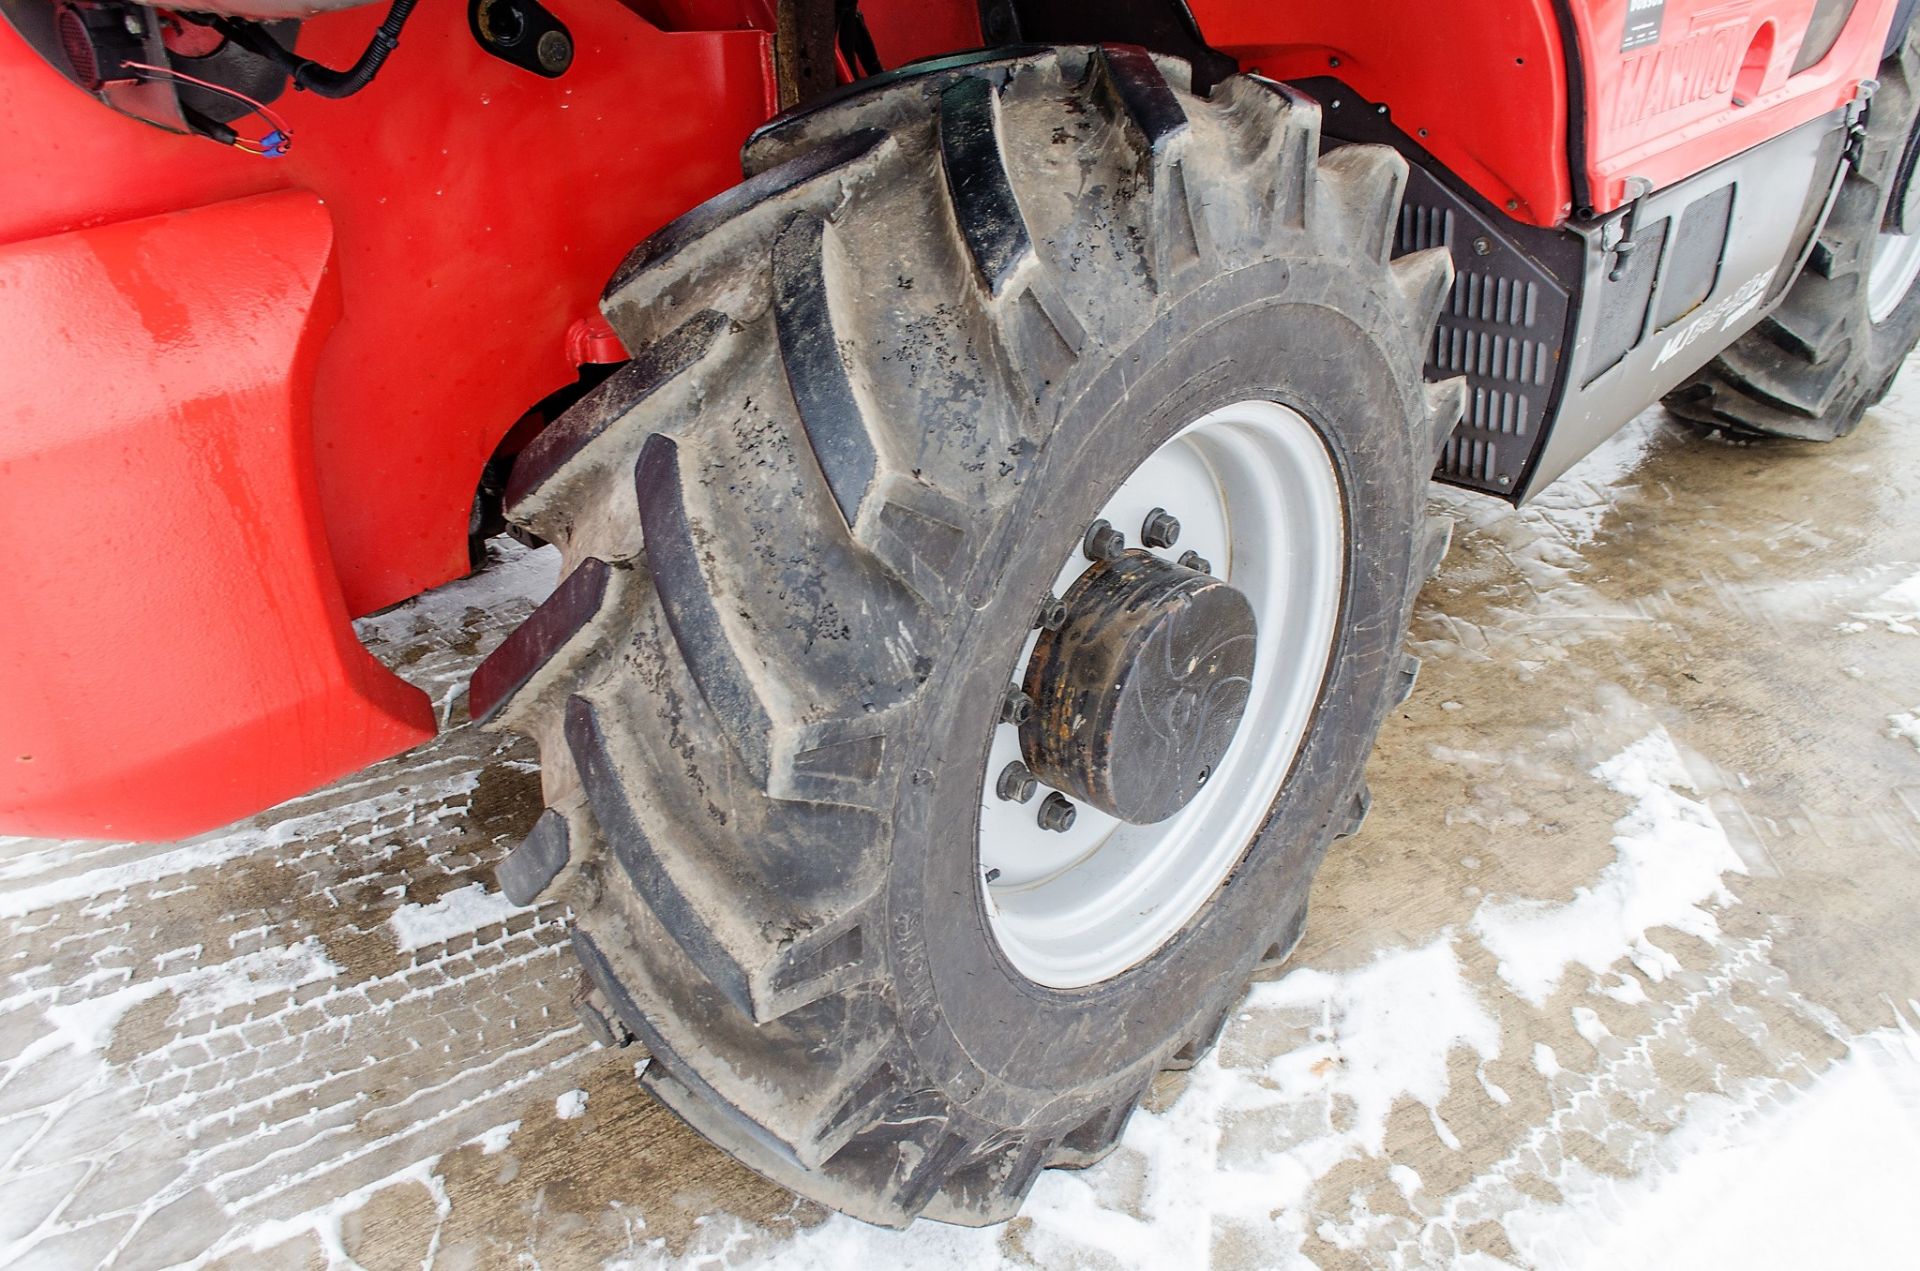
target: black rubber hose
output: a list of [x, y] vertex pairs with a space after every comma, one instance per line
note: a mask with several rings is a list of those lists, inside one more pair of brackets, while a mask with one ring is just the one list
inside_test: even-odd
[[395, 0], [385, 18], [354, 65], [344, 70], [338, 70], [298, 56], [287, 49], [257, 24], [229, 19], [217, 20], [217, 27], [243, 47], [276, 63], [288, 72], [295, 87], [327, 98], [342, 98], [358, 92], [371, 82], [396, 47], [402, 29], [418, 0]]

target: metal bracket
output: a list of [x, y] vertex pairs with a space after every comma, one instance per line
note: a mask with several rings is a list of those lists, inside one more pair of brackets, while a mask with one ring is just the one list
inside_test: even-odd
[[1625, 183], [1628, 202], [1624, 213], [1602, 228], [1602, 246], [1612, 251], [1613, 261], [1608, 274], [1608, 281], [1621, 281], [1627, 264], [1627, 258], [1638, 246], [1632, 235], [1645, 200], [1653, 192], [1650, 179], [1635, 176], [1627, 178]]

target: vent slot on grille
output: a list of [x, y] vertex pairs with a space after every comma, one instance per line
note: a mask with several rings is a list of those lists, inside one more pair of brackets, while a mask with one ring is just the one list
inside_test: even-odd
[[1568, 290], [1531, 258], [1521, 252], [1473, 207], [1416, 166], [1410, 173], [1396, 238], [1396, 255], [1438, 246], [1448, 248], [1455, 261], [1455, 282], [1434, 333], [1426, 368], [1430, 380], [1465, 375], [1469, 388], [1466, 414], [1443, 451], [1436, 476], [1444, 480], [1498, 494], [1514, 491], [1539, 438], [1542, 419], [1558, 383], [1569, 302]]

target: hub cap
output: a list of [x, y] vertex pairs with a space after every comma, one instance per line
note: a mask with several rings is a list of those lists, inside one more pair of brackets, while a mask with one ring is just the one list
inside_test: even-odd
[[1208, 575], [1135, 549], [1086, 570], [1064, 599], [1068, 614], [1057, 632], [1043, 632], [1029, 661], [1024, 687], [1035, 708], [1020, 729], [1021, 750], [1029, 767], [1045, 784], [1135, 826], [1159, 823], [1179, 811], [1208, 783], [1213, 768], [1226, 753], [1245, 709], [1254, 666], [1255, 618], [1250, 604], [1240, 591]]
[[1110, 978], [1150, 956], [1195, 916], [1234, 868], [1286, 779], [1320, 693], [1338, 620], [1345, 561], [1344, 513], [1338, 477], [1319, 433], [1295, 411], [1270, 402], [1246, 401], [1210, 413], [1183, 429], [1132, 473], [1098, 514], [1127, 544], [1094, 534], [1059, 569], [1054, 592], [1065, 604], [1028, 640], [1013, 678], [1026, 695], [997, 730], [981, 781], [979, 862], [991, 928], [1006, 957], [1028, 978], [1056, 988], [1081, 987]]

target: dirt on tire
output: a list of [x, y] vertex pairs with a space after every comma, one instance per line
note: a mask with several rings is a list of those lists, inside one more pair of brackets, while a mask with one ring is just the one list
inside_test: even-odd
[[[635, 357], [539, 438], [514, 467], [507, 514], [565, 552], [561, 588], [474, 676], [474, 715], [540, 743], [547, 812], [503, 874], [521, 894], [565, 893], [591, 988], [582, 1011], [605, 1041], [637, 1037], [652, 1055], [642, 1081], [685, 1120], [750, 1166], [812, 1199], [872, 1222], [899, 1227], [921, 1215], [975, 1225], [1011, 1218], [1041, 1168], [1088, 1165], [1108, 1152], [1156, 1071], [1192, 1064], [1209, 1046], [1253, 971], [1293, 947], [1321, 854], [1365, 812], [1364, 763], [1382, 719], [1410, 687], [1415, 664], [1400, 648], [1414, 596], [1445, 548], [1445, 525], [1425, 517], [1428, 473], [1463, 404], [1461, 382], [1423, 383], [1422, 358], [1453, 273], [1444, 249], [1389, 259], [1406, 164], [1384, 146], [1321, 147], [1316, 106], [1280, 86], [1241, 76], [1194, 95], [1184, 65], [1120, 47], [953, 59], [879, 81], [761, 130], [744, 152], [748, 180], [642, 243], [610, 282], [602, 307]], [[995, 946], [984, 907], [975, 831], [987, 747], [1021, 647], [1058, 567], [1118, 481], [1182, 425], [1218, 406], [1255, 397], [1287, 403], [1318, 426], [1339, 473], [1346, 505], [1346, 593], [1319, 704], [1287, 783], [1226, 884], [1177, 936], [1145, 962], [1086, 990], [1051, 990], [1019, 976]]]

